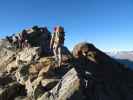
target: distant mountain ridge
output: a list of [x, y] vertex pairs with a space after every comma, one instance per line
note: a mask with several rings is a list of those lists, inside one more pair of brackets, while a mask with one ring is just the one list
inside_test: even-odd
[[117, 52], [109, 52], [105, 53], [112, 57], [119, 61], [121, 63], [126, 64], [129, 68], [133, 69], [133, 51], [119, 51]]

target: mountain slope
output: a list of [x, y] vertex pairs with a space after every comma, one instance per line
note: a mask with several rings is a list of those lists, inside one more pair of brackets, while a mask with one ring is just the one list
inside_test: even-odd
[[[1, 72], [0, 73], [0, 100], [133, 100], [133, 72], [125, 66], [96, 48], [93, 44], [87, 43], [80, 43], [74, 46], [72, 53], [65, 47], [62, 47], [63, 50], [62, 55], [62, 63], [61, 67], [59, 67], [53, 56], [51, 52], [46, 49], [42, 53], [42, 45], [40, 45], [40, 37], [41, 36], [37, 37], [38, 31], [35, 32], [36, 36], [32, 39], [32, 43], [36, 43], [36, 45], [33, 44], [32, 46], [27, 48], [17, 49], [6, 48], [7, 45], [1, 46], [0, 53], [1, 60], [0, 65]], [[44, 47], [49, 48], [49, 42], [43, 41]], [[34, 36], [34, 32], [30, 35]], [[46, 32], [42, 35], [47, 34]], [[46, 53], [47, 50], [47, 55]]]

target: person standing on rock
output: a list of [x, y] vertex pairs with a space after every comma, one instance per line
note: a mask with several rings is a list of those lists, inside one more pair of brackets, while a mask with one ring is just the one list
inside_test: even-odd
[[65, 35], [64, 28], [60, 26], [56, 26], [58, 27], [55, 27], [54, 32], [51, 39], [50, 44], [50, 48], [54, 50], [53, 51], [55, 58], [59, 65], [60, 68], [62, 61], [62, 47], [64, 44], [65, 37], [64, 39]]

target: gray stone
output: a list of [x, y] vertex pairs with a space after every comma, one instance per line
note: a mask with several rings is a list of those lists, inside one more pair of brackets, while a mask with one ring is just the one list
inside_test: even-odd
[[45, 93], [44, 94], [43, 96], [38, 99], [39, 100], [70, 100], [68, 99], [75, 100], [83, 100], [84, 97], [83, 96], [80, 90], [80, 79], [79, 79], [76, 71], [74, 68], [72, 69], [66, 73], [60, 81], [54, 88], [49, 91]]

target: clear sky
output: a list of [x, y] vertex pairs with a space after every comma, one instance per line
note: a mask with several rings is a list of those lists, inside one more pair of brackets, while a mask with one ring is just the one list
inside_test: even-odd
[[83, 41], [87, 41], [92, 43], [98, 48], [105, 51], [114, 50], [133, 50], [133, 0], [0, 0], [0, 38], [5, 37], [3, 36], [9, 35], [15, 32], [18, 32], [25, 28], [28, 28], [34, 25], [44, 26], [48, 27], [51, 32], [53, 28], [53, 27], [57, 25], [61, 25], [64, 26], [66, 33], [66, 39], [65, 44], [70, 50], [77, 43]]

